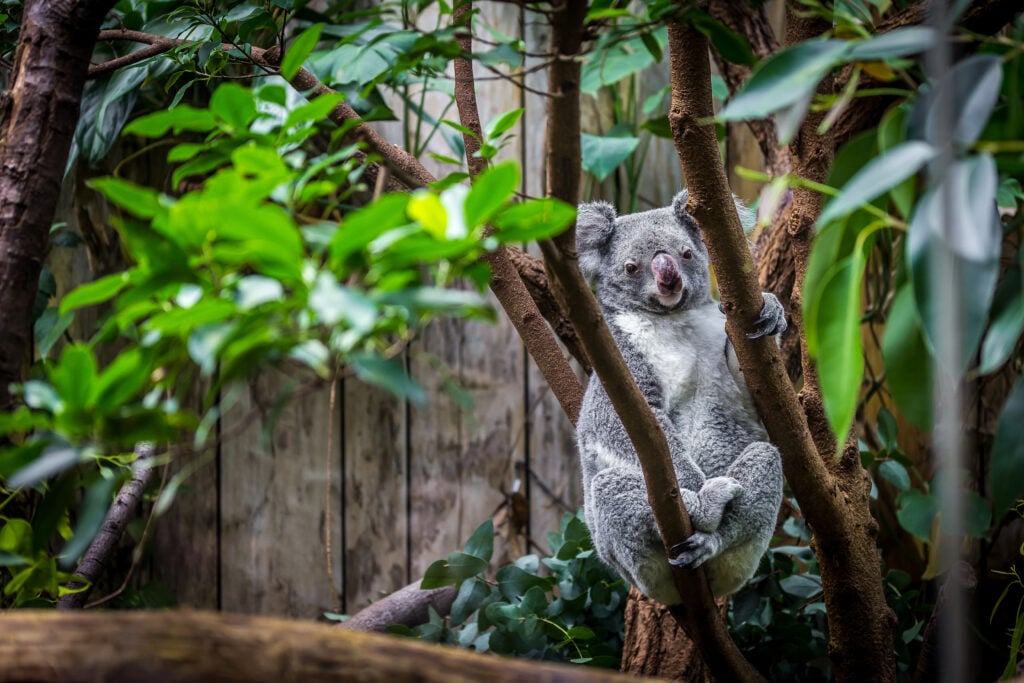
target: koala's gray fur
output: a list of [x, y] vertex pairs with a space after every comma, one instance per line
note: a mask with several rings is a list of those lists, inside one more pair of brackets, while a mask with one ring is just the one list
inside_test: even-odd
[[[711, 297], [708, 256], [694, 219], [686, 211], [686, 191], [676, 196], [673, 206], [617, 218], [613, 207], [604, 201], [580, 206], [576, 233], [580, 268], [596, 290], [605, 318], [631, 371], [666, 434], [684, 502], [695, 527], [695, 534], [675, 548], [672, 563], [692, 567], [705, 564], [715, 596], [734, 593], [751, 577], [772, 536], [782, 496], [782, 474], [778, 450], [768, 443], [724, 328], [725, 317]], [[668, 605], [680, 601], [651, 508], [636, 453], [601, 383], [594, 377], [587, 388], [577, 429], [584, 484], [585, 513], [598, 554], [643, 593]], [[765, 293], [761, 318], [752, 336], [780, 333], [786, 326], [783, 308], [774, 295]]]

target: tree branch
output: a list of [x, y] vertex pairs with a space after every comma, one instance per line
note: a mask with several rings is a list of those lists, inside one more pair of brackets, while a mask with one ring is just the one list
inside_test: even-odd
[[420, 588], [421, 581], [418, 580], [369, 605], [339, 624], [339, 628], [357, 631], [372, 632], [385, 632], [391, 625], [403, 625], [412, 627], [429, 622], [429, 612], [431, 608], [442, 617], [449, 614], [457, 593], [456, 587], [452, 586], [426, 590]]
[[[648, 499], [667, 550], [692, 534], [692, 525], [681, 500], [667, 440], [654, 415], [626, 365], [605, 322], [597, 302], [578, 269], [574, 228], [553, 239], [541, 241], [547, 273], [551, 276], [554, 291], [576, 330], [581, 332], [580, 340], [638, 455], [647, 487]], [[577, 204], [580, 176], [579, 92], [581, 69], [576, 56], [580, 53], [586, 5], [582, 0], [569, 0], [552, 15], [551, 51], [557, 56], [550, 68], [546, 135], [548, 194], [572, 204]], [[712, 671], [721, 680], [745, 681], [762, 679], [734, 644], [717, 610], [703, 569], [691, 570], [673, 566], [673, 575], [683, 603], [672, 609], [673, 616], [683, 627]]]
[[102, 527], [79, 562], [74, 572], [75, 579], [80, 578], [85, 582], [74, 580], [68, 584], [68, 588], [81, 590], [66, 594], [57, 601], [58, 610], [80, 609], [86, 604], [92, 585], [100, 578], [129, 522], [134, 518], [143, 494], [153, 476], [155, 470], [147, 461], [152, 457], [154, 450], [152, 443], [139, 443], [134, 450], [137, 456], [133, 470], [132, 478], [122, 486], [114, 502], [108, 511]]
[[365, 682], [383, 681], [433, 683], [484, 681], [491, 683], [514, 683], [526, 680], [541, 683], [610, 683], [639, 680], [596, 668], [515, 660], [377, 634], [335, 628], [328, 625], [265, 617], [186, 610], [57, 613], [52, 611], [17, 610], [0, 615], [0, 680], [73, 683], [116, 681], [123, 683], [242, 681], [257, 683], [322, 683], [342, 681]]

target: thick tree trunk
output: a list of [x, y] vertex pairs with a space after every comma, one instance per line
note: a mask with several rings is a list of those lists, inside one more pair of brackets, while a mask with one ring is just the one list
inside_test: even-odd
[[624, 616], [625, 626], [625, 639], [621, 670], [636, 675], [644, 675], [694, 683], [711, 683], [714, 679], [695, 644], [678, 624], [667, 607], [645, 596], [632, 587], [629, 594]]
[[627, 680], [619, 674], [586, 667], [536, 663], [473, 653], [462, 649], [432, 645], [408, 639], [344, 630], [326, 625], [272, 618], [192, 611], [127, 612], [87, 612], [17, 611], [0, 616], [0, 683], [88, 682], [149, 683], [156, 681], [194, 682], [307, 683], [348, 681], [446, 683], [504, 682], [611, 682]]
[[7, 411], [14, 405], [8, 384], [21, 381], [29, 352], [33, 304], [69, 149], [78, 119], [81, 96], [99, 26], [114, 0], [30, 0], [25, 7], [9, 90], [0, 99], [0, 283], [0, 309], [4, 314], [4, 325], [0, 340], [0, 410]]

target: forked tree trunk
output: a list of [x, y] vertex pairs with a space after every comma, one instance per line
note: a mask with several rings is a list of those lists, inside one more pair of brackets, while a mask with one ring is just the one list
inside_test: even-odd
[[28, 358], [33, 304], [67, 158], [79, 115], [80, 102], [90, 59], [101, 21], [114, 2], [110, 0], [29, 0], [25, 6], [9, 88], [0, 101], [0, 280], [0, 309], [4, 316], [4, 333], [0, 335], [0, 411], [7, 411], [14, 405], [8, 384], [20, 381]]

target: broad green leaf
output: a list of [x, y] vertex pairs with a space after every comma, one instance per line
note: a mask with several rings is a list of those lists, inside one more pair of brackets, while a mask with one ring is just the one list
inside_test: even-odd
[[[904, 142], [907, 114], [908, 108], [904, 105], [893, 108], [883, 116], [882, 120], [878, 127], [878, 151], [884, 153]], [[890, 190], [890, 195], [900, 214], [904, 219], [908, 219], [912, 214], [915, 191], [915, 181], [914, 177], [909, 177]]]
[[463, 581], [450, 612], [450, 618], [453, 626], [462, 624], [471, 614], [484, 605], [485, 601], [491, 594], [491, 589], [484, 581], [474, 580]]
[[726, 61], [736, 64], [751, 66], [756, 64], [757, 60], [746, 37], [734, 31], [705, 12], [698, 9], [694, 9], [687, 12], [686, 17], [694, 27], [708, 38], [714, 48]]
[[465, 545], [464, 552], [489, 562], [491, 559], [493, 552], [494, 528], [492, 519], [488, 519], [475, 530]]
[[901, 493], [897, 499], [897, 518], [904, 529], [919, 539], [926, 542], [930, 540], [932, 526], [936, 515], [939, 511], [939, 501], [935, 496], [912, 489]]
[[27, 520], [16, 518], [9, 518], [4, 521], [3, 526], [0, 526], [0, 550], [16, 554], [30, 554], [32, 549], [32, 528]]
[[992, 305], [991, 321], [982, 344], [981, 353], [981, 361], [979, 370], [983, 375], [999, 368], [1010, 358], [1024, 329], [1024, 285], [1021, 268], [1015, 266], [1007, 269], [997, 288]]
[[[974, 357], [985, 328], [998, 276], [1001, 232], [994, 201], [996, 176], [992, 159], [986, 154], [951, 163], [942, 185], [926, 192], [919, 202], [910, 224], [906, 251], [912, 277], [915, 300], [922, 322], [925, 338], [933, 350], [943, 334], [943, 326], [949, 317], [951, 308], [940, 285], [948, 278], [948, 267], [960, 273], [959, 290], [951, 293], [958, 298], [959, 319], [952, 322], [963, 332], [957, 366], [948, 370], [960, 374]], [[944, 225], [948, 226], [950, 240], [942, 233]]]
[[515, 600], [524, 595], [533, 587], [539, 587], [544, 590], [548, 590], [552, 585], [552, 579], [538, 576], [527, 572], [515, 565], [507, 565], [499, 570], [496, 577], [500, 591], [507, 600]]
[[879, 409], [877, 416], [878, 434], [883, 446], [887, 449], [892, 450], [897, 449], [898, 425], [894, 416], [885, 406]]
[[311, 101], [296, 108], [289, 112], [282, 128], [288, 129], [301, 124], [315, 123], [323, 120], [344, 100], [344, 96], [339, 93], [325, 93], [316, 97]]
[[172, 130], [175, 134], [185, 131], [208, 132], [216, 128], [216, 121], [214, 115], [208, 110], [194, 108], [188, 105], [180, 105], [172, 109], [160, 111], [135, 119], [124, 128], [124, 134], [133, 134], [151, 138], [162, 137]]
[[329, 249], [333, 267], [339, 268], [350, 255], [364, 248], [383, 234], [407, 224], [406, 209], [411, 195], [403, 193], [386, 194], [369, 205], [346, 216], [332, 239]]
[[421, 405], [425, 403], [427, 396], [422, 386], [409, 376], [398, 362], [368, 353], [357, 353], [350, 356], [350, 363], [359, 378], [389, 391], [398, 397], [406, 399]]
[[494, 217], [493, 223], [498, 229], [497, 237], [504, 243], [524, 242], [549, 238], [564, 231], [576, 219], [576, 208], [554, 198], [542, 198], [511, 205]]
[[511, 199], [519, 186], [520, 176], [518, 164], [510, 161], [493, 166], [476, 178], [465, 201], [465, 211], [466, 221], [471, 230], [484, 224], [503, 206]]
[[48, 446], [38, 458], [17, 472], [8, 479], [7, 484], [12, 489], [28, 487], [55, 476], [80, 462], [81, 454], [79, 450], [66, 444], [55, 443]]
[[22, 388], [25, 402], [30, 408], [49, 411], [56, 414], [62, 412], [64, 408], [64, 404], [57, 393], [51, 385], [41, 381], [35, 380], [30, 380], [25, 382]]
[[323, 23], [317, 23], [309, 27], [293, 40], [291, 44], [287, 49], [281, 62], [280, 72], [285, 81], [293, 79], [316, 46], [324, 27]]
[[114, 297], [130, 283], [129, 273], [115, 273], [78, 287], [66, 295], [62, 300], [60, 306], [60, 311], [62, 315], [70, 311], [106, 301]]
[[213, 92], [210, 101], [210, 109], [218, 118], [226, 123], [229, 129], [237, 131], [247, 129], [257, 115], [256, 103], [251, 89], [230, 81], [222, 84]]
[[74, 314], [70, 312], [61, 315], [58, 309], [50, 306], [34, 324], [34, 334], [38, 350], [41, 357], [46, 358], [53, 346], [63, 335], [70, 325], [74, 318]]
[[893, 30], [873, 37], [867, 40], [853, 44], [847, 57], [851, 61], [868, 61], [881, 60], [912, 55], [924, 52], [931, 48], [935, 41], [935, 30], [925, 26], [911, 26]]
[[1005, 513], [1024, 497], [1024, 440], [1020, 435], [1021, 426], [1024, 422], [1024, 377], [1018, 379], [1000, 414], [990, 460], [989, 471], [992, 509], [997, 520], [1002, 518]]
[[498, 138], [515, 126], [525, 112], [525, 108], [519, 108], [500, 115], [487, 123], [483, 130], [485, 140], [492, 140]]
[[805, 601], [813, 598], [822, 591], [822, 586], [820, 580], [815, 580], [807, 575], [799, 574], [794, 574], [779, 581], [779, 587], [786, 593]]
[[879, 474], [887, 481], [901, 491], [905, 491], [909, 490], [911, 484], [909, 475], [905, 467], [895, 460], [886, 460], [879, 464]]
[[114, 177], [105, 177], [91, 180], [88, 184], [119, 206], [139, 217], [150, 219], [166, 211], [167, 207], [161, 200], [161, 195], [151, 188], [143, 187], [122, 179]]
[[68, 471], [48, 484], [45, 496], [34, 512], [32, 519], [32, 544], [33, 552], [48, 548], [57, 529], [66, 518], [69, 506], [74, 502], [78, 489], [79, 477], [77, 472], [72, 469]]
[[[598, 49], [591, 53], [583, 63], [581, 77], [581, 91], [586, 94], [595, 95], [601, 87], [611, 85], [652, 65], [656, 61], [640, 36], [629, 40], [619, 41], [604, 49]], [[667, 28], [661, 27], [651, 34], [662, 45], [667, 44]]]
[[439, 196], [426, 190], [421, 190], [414, 193], [408, 201], [407, 208], [408, 217], [420, 224], [429, 234], [438, 239], [445, 239], [448, 223], [448, 214]]
[[478, 574], [486, 569], [488, 562], [478, 557], [457, 551], [449, 554], [447, 560], [440, 560], [431, 564], [425, 572], [420, 587], [424, 590], [442, 587], [446, 585], [455, 585]]
[[1002, 61], [995, 55], [983, 54], [967, 57], [958, 63], [944, 75], [934, 87], [918, 96], [907, 122], [908, 137], [923, 139], [937, 145], [947, 143], [950, 139], [962, 145], [972, 145], [981, 134], [998, 99], [1002, 77]]
[[639, 143], [639, 138], [633, 137], [605, 137], [583, 133], [581, 137], [582, 166], [600, 181], [605, 179], [636, 150]]
[[331, 327], [344, 320], [348, 327], [360, 335], [370, 333], [376, 323], [378, 312], [374, 303], [361, 292], [338, 283], [334, 276], [327, 272], [320, 272], [310, 293], [309, 304], [320, 323]]
[[78, 521], [74, 534], [64, 548], [60, 558], [63, 567], [71, 567], [86, 550], [102, 526], [106, 515], [112, 501], [113, 492], [118, 480], [114, 478], [101, 478], [88, 487], [79, 510]]
[[820, 80], [838, 63], [842, 61], [850, 47], [847, 42], [835, 40], [816, 40], [799, 44], [779, 52], [763, 62], [756, 68], [742, 90], [733, 97], [719, 114], [721, 120], [739, 120], [751, 118], [762, 118], [776, 111], [791, 106], [815, 91]]
[[840, 194], [826, 205], [819, 218], [819, 224], [823, 225], [862, 206], [916, 174], [936, 153], [935, 147], [923, 142], [916, 141], [904, 143], [893, 148], [867, 163], [841, 190]]
[[97, 364], [91, 348], [81, 344], [74, 344], [65, 348], [59, 360], [50, 372], [50, 380], [67, 408], [72, 410], [89, 408], [94, 404], [97, 372]]
[[924, 340], [911, 286], [907, 284], [898, 291], [887, 319], [882, 348], [886, 372], [886, 383], [901, 412], [913, 423], [926, 431], [931, 429], [932, 418], [933, 386], [931, 357]]
[[284, 289], [280, 281], [260, 275], [249, 275], [239, 280], [236, 286], [236, 295], [235, 300], [239, 308], [246, 311], [266, 303], [280, 301], [284, 296]]
[[148, 379], [152, 370], [143, 351], [137, 347], [125, 349], [100, 375], [96, 383], [97, 407], [105, 413], [112, 414], [131, 398], [140, 392]]

